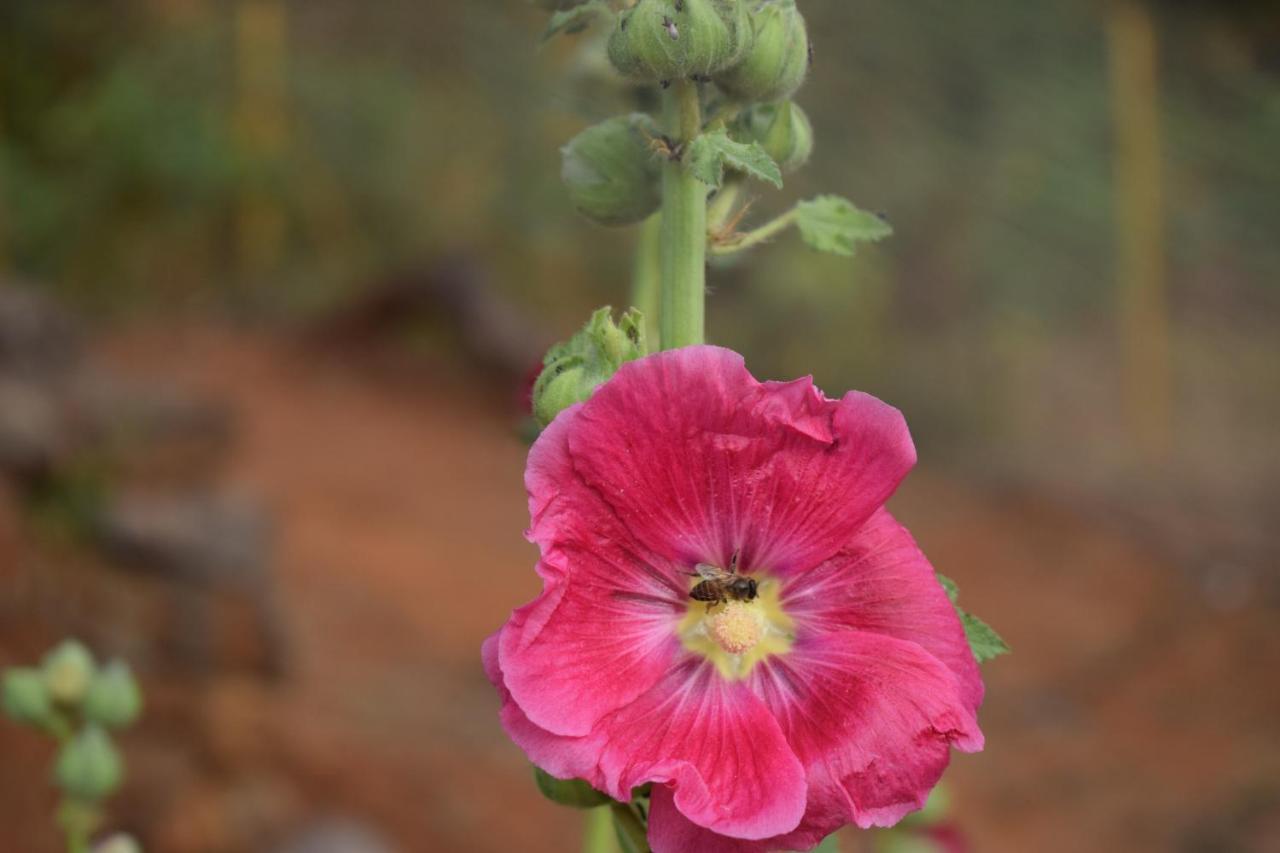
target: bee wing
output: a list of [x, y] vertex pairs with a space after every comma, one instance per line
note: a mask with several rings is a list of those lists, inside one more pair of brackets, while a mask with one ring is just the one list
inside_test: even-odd
[[695, 566], [695, 571], [698, 576], [705, 580], [722, 580], [731, 576], [729, 573], [718, 567], [710, 564], [700, 563]]

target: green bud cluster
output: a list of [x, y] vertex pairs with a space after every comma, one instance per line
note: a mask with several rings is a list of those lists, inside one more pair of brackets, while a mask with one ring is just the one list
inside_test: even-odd
[[[69, 834], [86, 838], [101, 820], [97, 803], [117, 790], [124, 776], [124, 763], [107, 729], [120, 729], [133, 723], [142, 711], [142, 691], [127, 665], [116, 659], [100, 667], [84, 644], [69, 638], [45, 654], [39, 667], [16, 667], [5, 670], [0, 678], [0, 705], [7, 716], [16, 722], [33, 727], [55, 738], [60, 744], [53, 770], [53, 781], [65, 793], [59, 820]], [[126, 836], [116, 836], [110, 849], [137, 850], [136, 842]]]
[[659, 163], [648, 145], [659, 134], [655, 122], [646, 114], [636, 113], [608, 119], [581, 132], [562, 149], [562, 179], [568, 189], [571, 201], [578, 211], [599, 224], [610, 226], [626, 225], [641, 221], [656, 211], [661, 203]]
[[648, 354], [643, 317], [637, 309], [629, 309], [615, 324], [610, 306], [596, 311], [580, 331], [567, 341], [552, 347], [544, 358], [544, 367], [533, 388], [533, 409], [535, 420], [544, 428], [563, 410], [588, 398], [596, 387], [611, 377], [622, 364]]
[[623, 75], [645, 80], [673, 80], [691, 77], [705, 77], [727, 68], [742, 60], [751, 46], [753, 30], [743, 0], [639, 0], [636, 5], [619, 16], [608, 45], [609, 58]]

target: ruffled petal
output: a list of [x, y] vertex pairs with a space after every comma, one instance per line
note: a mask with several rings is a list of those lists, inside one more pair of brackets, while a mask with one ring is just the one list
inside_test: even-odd
[[627, 364], [578, 411], [568, 440], [575, 472], [615, 510], [637, 540], [652, 551], [686, 567], [702, 561], [725, 565], [736, 550], [745, 571], [765, 569], [782, 574], [808, 569], [835, 553], [894, 490], [915, 461], [914, 448], [900, 412], [865, 394], [851, 393], [838, 402], [824, 398], [808, 378], [786, 383], [760, 383], [749, 374], [740, 355], [718, 347], [698, 346], [658, 354]]
[[965, 751], [979, 751], [984, 743], [973, 709], [963, 700], [953, 673], [940, 661], [915, 643], [869, 632], [847, 631], [800, 639], [787, 655], [771, 657], [755, 668], [749, 681], [784, 729], [788, 741], [808, 771], [809, 805], [803, 826], [822, 836], [851, 821], [861, 827], [892, 825], [909, 812], [921, 807], [949, 762], [951, 745]]
[[600, 779], [597, 762], [600, 744], [589, 737], [567, 737], [556, 735], [533, 724], [515, 702], [505, 684], [498, 653], [501, 630], [485, 640], [482, 646], [482, 660], [486, 675], [499, 693], [501, 699], [500, 720], [509, 737], [523, 750], [533, 763], [553, 776], [563, 779], [584, 779], [598, 788], [603, 784]]
[[936, 578], [935, 571], [908, 531], [885, 510], [881, 508], [861, 527], [848, 546], [815, 569], [788, 581], [782, 591], [782, 604], [803, 630], [817, 633], [850, 630], [872, 632], [916, 643], [946, 665], [954, 673], [964, 704], [975, 711], [981, 703], [984, 689], [978, 666], [970, 650], [959, 618]]
[[600, 759], [605, 792], [619, 799], [628, 799], [633, 788], [651, 780], [657, 787], [670, 785], [673, 805], [688, 819], [715, 832], [742, 838], [768, 838], [794, 829], [805, 809], [804, 771], [772, 715], [743, 682], [725, 682], [709, 664], [689, 657], [643, 697], [602, 721], [597, 732], [608, 740]]
[[527, 475], [532, 522], [529, 536], [544, 552], [537, 571], [544, 578], [544, 590], [536, 600], [514, 611], [498, 646], [506, 686], [523, 712], [538, 726], [557, 735], [584, 736], [600, 718], [642, 695], [668, 671], [680, 646], [675, 627], [685, 611], [688, 583], [669, 563], [638, 544], [605, 503], [574, 474], [566, 439], [578, 416], [577, 406], [559, 415], [531, 449]]

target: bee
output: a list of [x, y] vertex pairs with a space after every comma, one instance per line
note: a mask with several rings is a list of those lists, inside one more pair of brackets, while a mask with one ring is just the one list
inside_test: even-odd
[[675, 41], [679, 39], [679, 30], [675, 21], [671, 17], [664, 16], [663, 21], [663, 26], [670, 38]]
[[737, 574], [737, 553], [731, 559], [729, 571], [706, 563], [700, 563], [696, 565], [694, 574], [701, 579], [690, 591], [690, 598], [707, 603], [708, 611], [714, 606], [731, 600], [742, 601], [750, 601], [756, 599], [758, 592], [758, 585], [755, 579]]

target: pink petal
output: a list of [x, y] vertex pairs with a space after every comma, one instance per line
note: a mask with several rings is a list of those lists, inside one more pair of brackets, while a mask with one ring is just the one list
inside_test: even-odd
[[534, 724], [551, 733], [567, 736], [586, 736], [601, 717], [632, 701], [652, 687], [669, 669], [680, 647], [675, 628], [686, 607], [688, 583], [669, 562], [652, 554], [636, 542], [606, 504], [575, 475], [565, 439], [579, 418], [580, 407], [574, 407], [558, 416], [531, 449], [527, 474], [532, 522], [529, 535], [543, 549], [537, 572], [544, 578], [544, 590], [536, 600], [514, 611], [498, 648], [505, 681], [516, 703]]
[[983, 742], [974, 711], [962, 698], [954, 675], [944, 664], [915, 643], [869, 632], [847, 631], [799, 639], [788, 655], [769, 657], [752, 672], [751, 682], [780, 723], [787, 739], [808, 771], [809, 805], [802, 829], [826, 835], [849, 821], [861, 827], [892, 825], [904, 815], [920, 807], [948, 764], [951, 744], [964, 751], [979, 751]]
[[881, 508], [866, 523], [845, 548], [817, 568], [789, 580], [783, 589], [783, 604], [803, 629], [820, 633], [850, 630], [873, 632], [915, 643], [947, 665], [956, 678], [965, 706], [976, 711], [983, 699], [983, 682], [956, 612], [937, 580], [934, 570], [908, 531], [885, 510]]
[[501, 700], [500, 720], [509, 737], [525, 752], [533, 763], [553, 776], [563, 779], [583, 778], [598, 788], [602, 787], [596, 760], [601, 745], [590, 737], [565, 737], [553, 734], [533, 724], [514, 701], [504, 682], [503, 673], [500, 666], [498, 649], [502, 630], [484, 640], [482, 647], [482, 659], [486, 675], [500, 694]]
[[634, 787], [650, 781], [670, 784], [674, 807], [690, 820], [715, 832], [745, 838], [766, 838], [794, 829], [805, 808], [804, 770], [784, 739], [776, 720], [743, 681], [728, 682], [719, 677], [709, 663], [689, 658], [645, 695], [601, 722], [598, 732], [608, 740], [601, 758], [605, 792], [626, 800]]
[[808, 378], [786, 383], [759, 383], [747, 371], [740, 355], [718, 347], [697, 346], [657, 354], [626, 365], [577, 411], [568, 439], [575, 472], [604, 499], [633, 534], [647, 548], [686, 567], [703, 560], [724, 565], [738, 549], [744, 570], [769, 569], [782, 574], [810, 568], [835, 553], [895, 488], [915, 461], [914, 449], [900, 412], [867, 395], [852, 393], [837, 402], [822, 397]]

